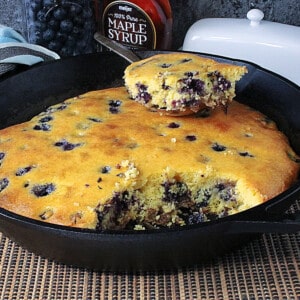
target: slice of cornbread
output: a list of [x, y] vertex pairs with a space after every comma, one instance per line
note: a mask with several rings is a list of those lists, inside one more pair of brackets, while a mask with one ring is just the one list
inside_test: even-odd
[[214, 108], [221, 105], [227, 107], [228, 103], [235, 97], [235, 84], [247, 71], [247, 67], [222, 63], [190, 53], [171, 53], [169, 54], [159, 54], [143, 60], [133, 63], [126, 68], [124, 76], [125, 84], [132, 99], [150, 108], [154, 108], [163, 109], [167, 111], [183, 111], [188, 110], [193, 111], [197, 111], [204, 106]]
[[233, 214], [257, 205], [284, 191], [295, 181], [299, 168], [294, 153], [283, 134], [277, 130], [276, 125], [262, 114], [233, 100], [226, 115], [220, 107], [212, 111], [209, 116], [201, 114], [179, 118], [174, 118], [153, 113], [129, 98], [125, 88], [116, 88], [87, 93], [51, 107], [30, 121], [0, 130], [0, 207], [31, 218], [57, 224], [84, 228], [111, 229], [135, 229], [156, 228], [198, 223]]

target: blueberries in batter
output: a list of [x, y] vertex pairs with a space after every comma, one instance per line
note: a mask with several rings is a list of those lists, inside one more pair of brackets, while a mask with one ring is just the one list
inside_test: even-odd
[[67, 108], [68, 105], [65, 103], [60, 104], [62, 105], [47, 108], [46, 113], [50, 114], [55, 112], [57, 111], [61, 111]]
[[226, 146], [221, 145], [217, 143], [215, 143], [212, 145], [212, 149], [217, 152], [221, 152], [226, 150]]
[[136, 98], [136, 100], [144, 104], [146, 104], [152, 99], [151, 95], [146, 91], [148, 91], [148, 87], [147, 86], [143, 84], [137, 83], [136, 85], [138, 89], [138, 93], [139, 92]]
[[1, 179], [0, 180], [0, 192], [2, 192], [9, 184], [9, 180], [7, 178], [3, 178]]
[[226, 91], [231, 88], [231, 82], [226, 79], [225, 77], [220, 74], [221, 73], [216, 71], [208, 74], [208, 78], [209, 76], [213, 85], [213, 88], [215, 92], [222, 92]]
[[115, 114], [119, 113], [120, 111], [119, 109], [122, 103], [122, 101], [120, 100], [110, 100], [109, 103], [109, 109], [110, 113]]
[[0, 152], [0, 167], [2, 163], [5, 156], [5, 153], [4, 152]]
[[164, 63], [159, 66], [162, 68], [168, 68], [173, 65], [169, 63]]
[[184, 138], [188, 141], [193, 141], [197, 140], [197, 137], [194, 135], [188, 135]]
[[96, 123], [100, 123], [103, 121], [99, 118], [95, 117], [89, 117], [88, 120], [89, 120]]
[[45, 123], [49, 122], [53, 120], [53, 117], [51, 116], [46, 116], [42, 118], [39, 120], [39, 123]]
[[167, 181], [163, 184], [164, 190], [164, 197], [162, 200], [165, 202], [181, 203], [184, 202], [189, 201], [191, 197], [190, 192], [190, 191], [185, 183], [181, 182], [177, 182], [173, 183]]
[[54, 146], [59, 147], [64, 151], [70, 151], [82, 145], [81, 143], [75, 143], [77, 144], [70, 143], [64, 139], [63, 139], [60, 141], [55, 143]]
[[54, 184], [52, 183], [46, 183], [48, 184], [37, 185], [33, 186], [32, 190], [31, 190], [34, 195], [38, 197], [42, 197], [47, 196], [53, 192], [56, 188]]
[[51, 126], [50, 125], [45, 123], [40, 123], [42, 124], [38, 124], [33, 127], [34, 130], [43, 131], [49, 131], [51, 130]]
[[33, 166], [26, 166], [28, 167], [19, 168], [15, 174], [17, 176], [22, 176], [26, 174], [27, 173], [32, 170]]
[[109, 166], [105, 166], [101, 168], [101, 172], [102, 174], [106, 174], [110, 172], [111, 171], [111, 167]]
[[244, 152], [239, 152], [239, 155], [243, 157], [253, 157], [255, 156], [250, 153], [246, 151]]
[[40, 124], [38, 124], [33, 127], [34, 130], [43, 131], [50, 131], [52, 126], [47, 123], [53, 120], [53, 117], [49, 115], [48, 115], [42, 118], [37, 122]]
[[186, 58], [180, 61], [182, 62], [179, 63], [186, 63], [192, 61], [192, 59], [190, 58]]
[[180, 126], [180, 124], [175, 122], [172, 122], [168, 124], [168, 128], [179, 128]]
[[197, 224], [205, 221], [206, 220], [205, 215], [201, 212], [193, 212], [188, 216], [187, 221], [187, 223], [188, 225]]
[[184, 74], [188, 77], [178, 80], [181, 86], [178, 92], [181, 93], [196, 94], [201, 96], [204, 92], [204, 83], [202, 80], [198, 79], [195, 79], [192, 77], [198, 73], [192, 72], [188, 72]]

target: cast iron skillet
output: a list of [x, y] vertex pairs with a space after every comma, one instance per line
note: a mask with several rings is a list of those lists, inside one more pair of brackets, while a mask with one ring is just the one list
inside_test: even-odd
[[[136, 271], [160, 269], [171, 269], [196, 264], [223, 254], [266, 232], [293, 233], [300, 231], [300, 223], [292, 216], [284, 213], [300, 196], [300, 180], [296, 184], [280, 195], [261, 205], [229, 217], [200, 224], [171, 229], [140, 231], [110, 231], [98, 232], [48, 224], [20, 216], [0, 208], [0, 230], [7, 236], [29, 250], [48, 258], [64, 263], [88, 268], [115, 271]], [[128, 64], [124, 59], [110, 52], [106, 52], [74, 57], [40, 65], [0, 81], [0, 128], [27, 120], [51, 105], [90, 90], [106, 88], [122, 82], [123, 71]], [[222, 61], [246, 65], [249, 72], [237, 85], [237, 100], [259, 110], [277, 122], [278, 126], [288, 137], [295, 151], [300, 154], [300, 89], [295, 85], [255, 65], [214, 56], [204, 55]], [[137, 53], [143, 58], [158, 53], [151, 51]]]

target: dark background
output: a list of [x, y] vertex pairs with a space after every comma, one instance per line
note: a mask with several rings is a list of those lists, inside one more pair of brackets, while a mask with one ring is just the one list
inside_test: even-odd
[[[216, 17], [245, 18], [248, 11], [252, 8], [259, 8], [264, 12], [266, 20], [293, 25], [300, 26], [300, 0], [252, 0], [254, 1], [245, 0], [170, 0], [173, 12], [174, 23], [173, 32], [173, 48], [176, 49], [182, 45], [184, 36], [191, 25], [196, 21], [202, 18]], [[22, 33], [27, 38], [27, 27], [25, 9], [25, 0], [0, 0], [0, 24], [12, 27]], [[99, 0], [99, 4], [101, 4], [102, 0]]]

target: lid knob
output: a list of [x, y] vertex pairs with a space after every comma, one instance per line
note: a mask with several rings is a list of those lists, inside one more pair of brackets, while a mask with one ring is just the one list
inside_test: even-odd
[[264, 14], [261, 10], [257, 9], [252, 9], [248, 11], [247, 16], [247, 17], [250, 21], [250, 25], [253, 26], [257, 26], [259, 25], [261, 20], [263, 19], [264, 15]]

